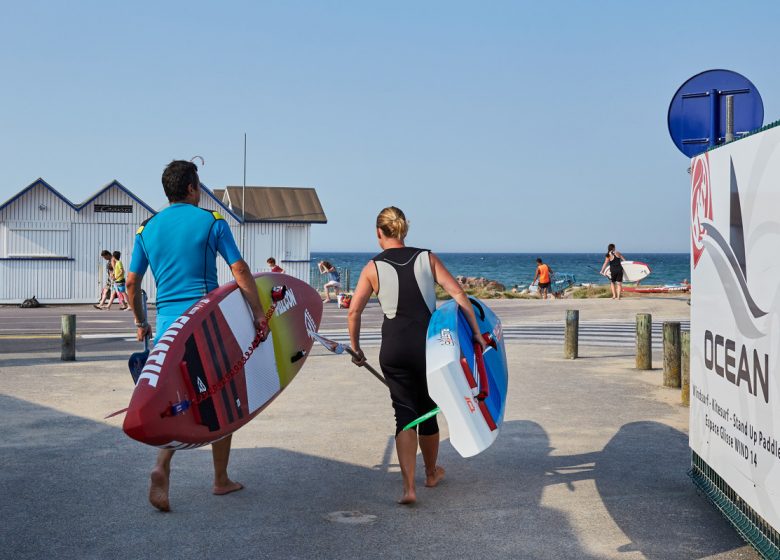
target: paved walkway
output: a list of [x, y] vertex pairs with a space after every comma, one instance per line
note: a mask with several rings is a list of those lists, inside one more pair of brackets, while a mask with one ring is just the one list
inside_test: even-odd
[[[581, 360], [562, 360], [561, 348], [518, 340], [509, 343], [510, 385], [506, 418], [498, 441], [482, 455], [463, 460], [449, 445], [444, 421], [441, 460], [449, 475], [439, 489], [419, 488], [419, 503], [411, 509], [394, 504], [401, 484], [392, 441], [393, 420], [386, 389], [365, 372], [350, 365], [346, 357], [320, 353], [310, 356], [300, 376], [271, 406], [235, 436], [230, 471], [247, 489], [222, 498], [210, 495], [211, 457], [207, 450], [179, 452], [173, 462], [172, 514], [159, 514], [146, 503], [148, 473], [156, 451], [126, 438], [121, 430], [121, 419], [103, 420], [104, 414], [125, 406], [132, 390], [124, 352], [81, 352], [79, 363], [59, 363], [57, 353], [0, 354], [0, 422], [5, 428], [0, 443], [0, 558], [329, 558], [519, 558], [626, 559], [757, 558], [716, 511], [697, 493], [688, 479], [687, 410], [679, 405], [679, 391], [661, 388], [660, 371], [639, 373], [634, 368], [630, 348], [581, 345]], [[532, 301], [498, 310], [504, 317], [522, 317], [532, 322], [560, 321], [565, 305], [538, 309]], [[589, 303], [580, 305], [582, 315], [601, 321], [628, 322], [641, 303], [609, 308]], [[643, 307], [659, 317], [686, 319], [687, 304], [646, 302]], [[367, 347], [368, 359], [376, 365], [378, 346]]]

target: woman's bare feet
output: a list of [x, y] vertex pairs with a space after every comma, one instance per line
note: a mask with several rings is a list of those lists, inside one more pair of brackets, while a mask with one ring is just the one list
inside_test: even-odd
[[416, 492], [414, 488], [409, 489], [405, 489], [404, 493], [398, 501], [399, 505], [413, 505], [416, 501]]
[[170, 511], [169, 496], [169, 475], [163, 466], [156, 466], [152, 471], [150, 477], [151, 480], [149, 492], [149, 501], [154, 507], [161, 511], [166, 512]]
[[425, 486], [430, 488], [435, 487], [443, 480], [445, 476], [445, 472], [444, 468], [437, 465], [433, 470], [433, 472], [428, 472], [426, 468], [426, 479]]
[[244, 488], [241, 483], [235, 482], [228, 480], [227, 484], [219, 485], [220, 486], [214, 485], [213, 490], [213, 495], [225, 495], [234, 492], [238, 491]]

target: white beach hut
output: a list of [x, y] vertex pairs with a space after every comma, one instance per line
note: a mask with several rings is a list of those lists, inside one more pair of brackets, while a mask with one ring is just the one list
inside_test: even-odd
[[[38, 179], [0, 206], [0, 304], [17, 304], [33, 295], [43, 303], [92, 303], [97, 300], [105, 277], [105, 262], [100, 256], [101, 250], [120, 251], [125, 267], [129, 267], [136, 230], [140, 224], [155, 214], [154, 210], [117, 181], [110, 182], [82, 204], [76, 205], [42, 179]], [[290, 189], [263, 187], [261, 193], [252, 195], [256, 188], [247, 187], [248, 194], [246, 218], [222, 200], [233, 187], [213, 192], [204, 184], [200, 207], [220, 212], [230, 226], [246, 260], [254, 272], [267, 270], [266, 259], [272, 255], [292, 275], [308, 281], [310, 224], [327, 222], [314, 189]], [[143, 281], [151, 302], [155, 301], [155, 291], [150, 272]], [[220, 260], [219, 279], [222, 284], [231, 279], [229, 268]], [[304, 205], [296, 201], [297, 190], [311, 191], [303, 195]], [[301, 209], [315, 209], [315, 214], [301, 215]], [[272, 204], [273, 211], [263, 210], [265, 204]]]
[[[154, 215], [154, 210], [133, 194], [117, 181], [113, 181], [101, 189], [81, 205], [74, 204], [42, 179], [38, 179], [0, 206], [0, 303], [17, 303], [34, 295], [43, 303], [85, 303], [97, 301], [105, 273], [105, 262], [100, 256], [101, 250], [120, 251], [124, 262], [128, 262], [132, 250], [134, 234], [138, 224]], [[150, 283], [146, 287], [148, 291], [153, 291]]]
[[230, 186], [213, 192], [244, 224], [242, 230], [237, 232], [236, 239], [246, 259], [252, 266], [264, 268], [268, 257], [273, 257], [286, 273], [308, 282], [310, 270], [310, 229], [312, 224], [326, 224], [327, 220], [315, 189], [296, 187], [240, 186]]

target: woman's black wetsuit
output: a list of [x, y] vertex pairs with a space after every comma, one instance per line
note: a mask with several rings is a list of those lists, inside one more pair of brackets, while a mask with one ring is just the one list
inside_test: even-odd
[[[426, 343], [428, 323], [435, 306], [434, 283], [428, 250], [409, 247], [386, 249], [372, 259], [375, 264], [379, 281], [378, 296], [385, 316], [382, 327], [382, 341], [379, 359], [381, 368], [389, 387], [395, 413], [396, 435], [409, 423], [437, 407], [428, 394], [426, 375]], [[439, 430], [434, 417], [419, 424], [419, 435], [435, 435]]]
[[619, 282], [623, 282], [623, 276], [622, 259], [620, 258], [613, 251], [607, 254], [607, 258], [612, 257], [609, 261], [609, 265], [611, 282], [615, 283]]

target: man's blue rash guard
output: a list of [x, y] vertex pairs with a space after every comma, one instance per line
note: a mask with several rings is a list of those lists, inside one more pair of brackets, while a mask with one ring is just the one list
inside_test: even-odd
[[185, 203], [174, 203], [145, 222], [138, 228], [129, 272], [141, 275], [150, 267], [157, 287], [157, 315], [176, 318], [209, 292], [218, 287], [216, 256], [221, 255], [230, 266], [242, 258], [228, 224], [220, 214]]

